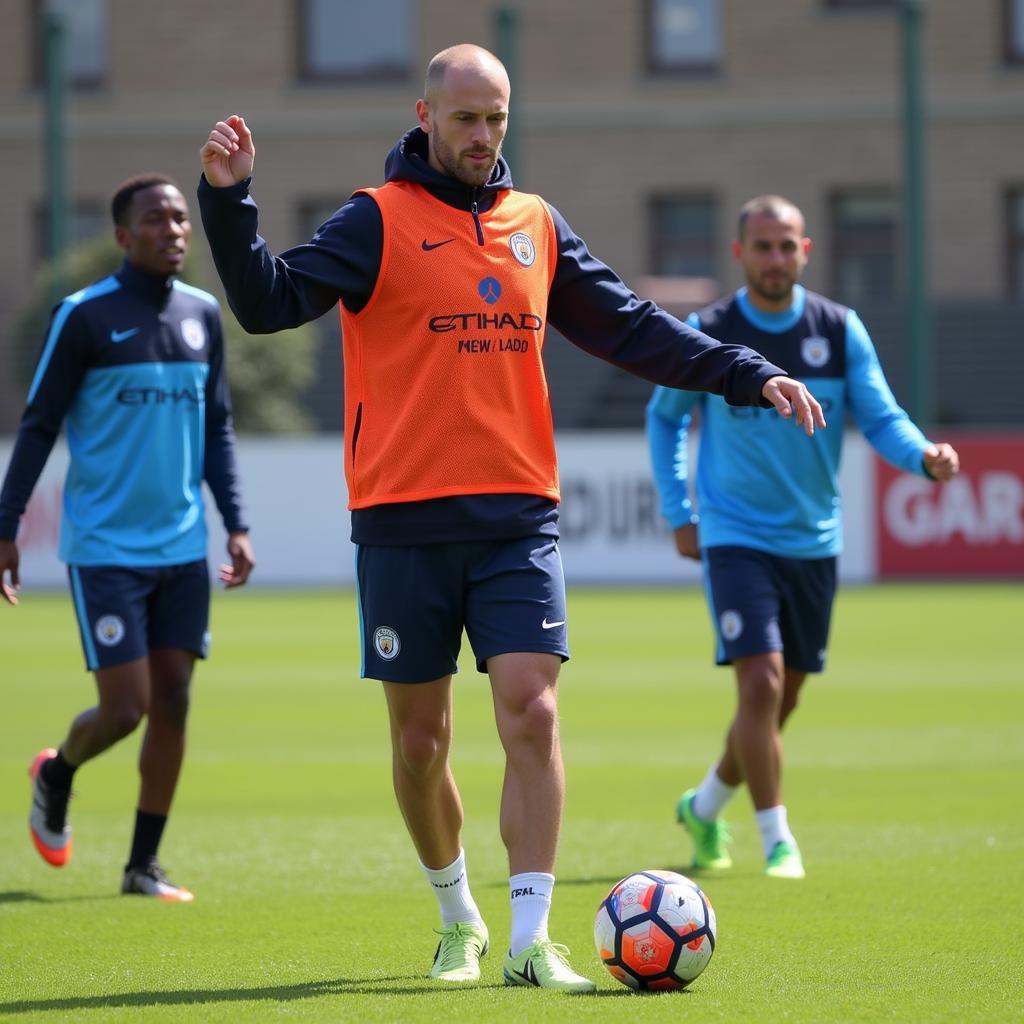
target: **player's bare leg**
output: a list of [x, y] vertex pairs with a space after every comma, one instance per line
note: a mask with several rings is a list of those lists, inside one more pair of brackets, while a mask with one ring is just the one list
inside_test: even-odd
[[789, 827], [786, 809], [781, 799], [782, 753], [781, 727], [795, 708], [805, 674], [784, 669], [781, 653], [770, 653], [737, 660], [735, 665], [739, 696], [739, 705], [728, 735], [726, 751], [716, 770], [717, 777], [728, 786], [734, 787], [745, 781], [750, 792], [762, 838], [767, 863], [766, 873], [774, 877], [803, 878], [804, 872], [798, 847]]
[[61, 748], [66, 760], [77, 767], [97, 756], [135, 730], [148, 710], [150, 681], [148, 659], [140, 658], [129, 662], [97, 670], [94, 674], [100, 703], [76, 716]]
[[444, 982], [457, 983], [477, 981], [480, 976], [480, 960], [488, 951], [489, 937], [470, 890], [460, 836], [464, 817], [461, 800], [448, 760], [452, 736], [452, 691], [450, 675], [424, 684], [383, 683], [389, 714], [393, 756], [393, 782], [397, 800], [425, 873], [437, 897], [442, 921], [430, 976]]
[[461, 846], [461, 830], [464, 816], [461, 800], [448, 760], [452, 734], [452, 691], [450, 675], [430, 682], [413, 685], [389, 682], [382, 683], [389, 713], [393, 760], [393, 784], [398, 804], [421, 862], [428, 868], [440, 868], [457, 859]]
[[728, 733], [726, 754], [719, 766], [718, 773], [724, 783], [735, 786], [746, 780], [755, 809], [760, 810], [779, 805], [781, 796], [781, 739], [779, 731], [779, 720], [784, 684], [784, 670], [781, 652], [772, 652], [735, 660], [734, 664], [738, 693], [738, 708]]
[[[787, 721], [798, 704], [799, 694], [808, 674], [787, 668], [784, 672], [783, 692], [778, 714], [778, 730], [780, 734]], [[735, 747], [730, 727], [723, 753], [716, 770], [718, 777], [728, 786], [737, 787], [743, 783], [745, 779]], [[782, 761], [781, 735], [778, 741], [780, 772]], [[779, 795], [781, 798], [781, 781]]]
[[564, 803], [564, 773], [558, 729], [557, 680], [562, 658], [540, 653], [514, 653], [496, 656], [488, 660], [497, 727], [506, 757], [500, 816], [502, 838], [508, 851], [510, 870], [511, 926], [510, 946], [502, 969], [506, 984], [532, 986], [574, 992], [592, 992], [596, 985], [573, 971], [568, 962], [568, 949], [549, 940], [548, 919], [554, 882], [554, 869]]
[[67, 809], [74, 774], [83, 763], [103, 752], [134, 729], [144, 713], [148, 696], [148, 678], [145, 658], [97, 671], [95, 677], [99, 698], [99, 704], [84, 711], [75, 718], [59, 752], [49, 748], [37, 754], [30, 769], [32, 784], [32, 806], [30, 812], [30, 831], [37, 850], [46, 861], [57, 868], [67, 864], [72, 852], [71, 829], [67, 822]]
[[506, 756], [506, 764], [500, 812], [501, 835], [508, 851], [510, 873], [533, 872], [553, 873], [564, 802], [564, 774], [558, 730], [556, 690], [561, 659], [553, 654], [501, 654], [488, 660], [497, 728]]
[[151, 650], [149, 658], [151, 690], [146, 728], [139, 754], [140, 788], [138, 806], [141, 811], [166, 816], [169, 812], [179, 777], [184, 756], [191, 681], [195, 660], [193, 652], [167, 648]]

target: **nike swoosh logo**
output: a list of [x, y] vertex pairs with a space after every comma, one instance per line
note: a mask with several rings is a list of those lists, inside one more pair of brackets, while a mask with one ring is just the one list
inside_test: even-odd
[[139, 327], [122, 331], [113, 330], [110, 335], [110, 338], [113, 343], [120, 343], [130, 338], [139, 333]]
[[449, 239], [435, 243], [428, 243], [426, 239], [423, 240], [421, 244], [422, 251], [430, 251], [454, 241], [454, 237]]
[[547, 630], [564, 625], [566, 620], [561, 620], [550, 622], [545, 617], [541, 624], [543, 629]]

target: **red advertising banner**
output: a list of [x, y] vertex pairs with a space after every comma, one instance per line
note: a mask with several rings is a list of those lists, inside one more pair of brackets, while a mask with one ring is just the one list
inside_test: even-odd
[[899, 472], [878, 458], [876, 505], [879, 576], [961, 576], [1024, 577], [1024, 434], [968, 434], [948, 437], [944, 432], [941, 439], [953, 444], [959, 452], [962, 470], [952, 481], [942, 484]]

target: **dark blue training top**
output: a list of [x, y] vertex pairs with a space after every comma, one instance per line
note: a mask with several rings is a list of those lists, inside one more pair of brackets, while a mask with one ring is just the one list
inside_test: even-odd
[[[305, 243], [275, 257], [258, 233], [258, 210], [249, 193], [250, 180], [225, 188], [212, 188], [203, 176], [198, 192], [202, 220], [230, 305], [242, 326], [251, 333], [269, 333], [303, 324], [322, 315], [340, 300], [353, 313], [364, 308], [376, 285], [383, 245], [383, 226], [377, 205], [368, 195], [354, 195]], [[760, 392], [768, 378], [785, 373], [746, 347], [717, 343], [647, 301], [639, 299], [610, 268], [596, 258], [551, 205], [559, 252], [547, 309], [549, 323], [580, 348], [653, 383], [720, 394], [732, 405], [764, 405]], [[528, 495], [470, 495], [379, 506], [352, 512], [352, 540], [369, 544], [405, 544], [518, 537], [539, 533], [557, 535], [557, 510], [553, 501]], [[489, 210], [498, 192], [513, 187], [508, 165], [500, 158], [487, 185], [469, 186], [429, 166], [427, 135], [417, 127], [406, 134], [386, 157], [385, 180], [418, 182], [443, 201], [472, 217], [474, 209]]]
[[59, 557], [71, 565], [155, 566], [180, 564], [206, 556], [207, 540], [201, 482], [205, 477], [229, 533], [247, 528], [240, 491], [218, 303], [212, 295], [177, 281], [148, 274], [125, 261], [116, 273], [66, 298], [55, 310], [31, 386], [0, 499], [0, 539], [11, 540], [63, 422], [71, 460], [64, 491]]

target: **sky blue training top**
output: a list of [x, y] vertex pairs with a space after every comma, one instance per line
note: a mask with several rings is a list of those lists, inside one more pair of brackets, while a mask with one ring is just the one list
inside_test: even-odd
[[64, 422], [71, 461], [64, 489], [59, 555], [63, 561], [77, 565], [160, 566], [184, 563], [206, 557], [207, 539], [201, 483], [206, 478], [229, 533], [246, 527], [240, 491], [218, 303], [213, 296], [175, 280], [149, 275], [125, 261], [118, 272], [69, 296], [55, 309], [34, 376], [0, 498], [0, 539], [14, 539], [22, 513]]
[[793, 421], [783, 420], [774, 409], [727, 406], [718, 396], [657, 387], [647, 407], [648, 441], [663, 514], [673, 528], [697, 519], [688, 494], [687, 437], [693, 411], [700, 410], [700, 446], [695, 486], [701, 547], [739, 545], [793, 558], [820, 558], [838, 554], [842, 546], [839, 468], [845, 420], [850, 416], [871, 444], [888, 461], [902, 470], [926, 476], [921, 458], [929, 442], [897, 403], [885, 378], [867, 330], [855, 312], [797, 285], [791, 309], [770, 315], [754, 308], [743, 289], [688, 317], [690, 323], [717, 340], [747, 344], [804, 382], [822, 406], [828, 426], [809, 439]]

